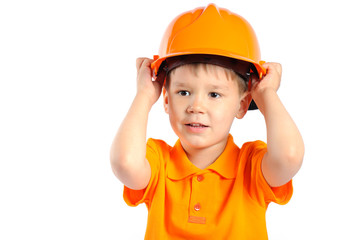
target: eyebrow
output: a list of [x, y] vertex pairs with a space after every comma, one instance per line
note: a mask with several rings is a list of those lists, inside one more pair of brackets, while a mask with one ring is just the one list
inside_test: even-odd
[[[229, 87], [227, 86], [214, 84], [211, 84], [207, 85], [207, 88], [214, 90], [229, 90]], [[188, 87], [188, 84], [183, 82], [174, 82], [174, 86], [177, 87]]]
[[212, 89], [219, 90], [227, 90], [230, 88], [228, 86], [220, 85], [216, 85], [212, 84], [208, 86]]
[[176, 86], [174, 87], [183, 87], [187, 86], [187, 84], [182, 82], [174, 82], [172, 83]]

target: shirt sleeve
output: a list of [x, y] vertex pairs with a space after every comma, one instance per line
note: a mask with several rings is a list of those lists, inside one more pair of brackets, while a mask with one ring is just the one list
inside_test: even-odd
[[147, 143], [146, 150], [146, 157], [150, 165], [151, 171], [151, 177], [149, 182], [146, 188], [141, 190], [134, 190], [124, 186], [123, 197], [127, 205], [135, 207], [142, 203], [146, 203], [147, 207], [149, 205], [152, 199], [158, 182], [159, 170], [159, 152], [157, 148], [157, 142], [153, 139], [149, 139]]
[[249, 175], [248, 179], [244, 179], [250, 183], [248, 183], [250, 196], [256, 199], [262, 205], [267, 205], [271, 202], [274, 202], [278, 204], [283, 205], [288, 203], [292, 196], [293, 192], [292, 180], [282, 186], [278, 187], [270, 187], [263, 175], [261, 166], [263, 157], [267, 151], [267, 146], [265, 142], [259, 141], [254, 141], [256, 142], [246, 143], [246, 150], [248, 158], [245, 170], [249, 172], [246, 176]]

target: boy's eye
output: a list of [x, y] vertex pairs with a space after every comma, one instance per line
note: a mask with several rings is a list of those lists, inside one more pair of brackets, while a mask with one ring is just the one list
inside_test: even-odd
[[220, 96], [221, 95], [215, 92], [212, 92], [208, 95], [212, 98], [219, 98]]
[[179, 91], [178, 94], [182, 96], [188, 96], [191, 94], [187, 91], [183, 90], [181, 91]]

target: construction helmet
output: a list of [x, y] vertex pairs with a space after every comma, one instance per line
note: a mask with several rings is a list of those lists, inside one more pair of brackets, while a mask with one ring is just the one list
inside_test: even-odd
[[[260, 52], [258, 41], [254, 31], [250, 24], [242, 17], [223, 8], [219, 8], [214, 4], [210, 4], [206, 7], [201, 7], [181, 14], [172, 21], [167, 28], [162, 39], [159, 50], [159, 55], [154, 55], [154, 61], [151, 66], [153, 71], [154, 77], [165, 77], [166, 73], [175, 67], [170, 65], [171, 60], [168, 64], [168, 60], [190, 55], [198, 56], [202, 55], [206, 55], [206, 61], [200, 60], [199, 56], [194, 61], [187, 59], [188, 63], [193, 62], [204, 62], [211, 63], [212, 55], [217, 59], [215, 64], [225, 67], [231, 68], [237, 72], [234, 62], [249, 62], [251, 71], [256, 72], [260, 79], [265, 74], [266, 70], [262, 67], [263, 61], [261, 61]], [[221, 64], [220, 58], [228, 58], [233, 59], [233, 65]], [[257, 108], [253, 102], [249, 109], [255, 109]], [[180, 66], [182, 61], [174, 61], [177, 62], [176, 66]]]

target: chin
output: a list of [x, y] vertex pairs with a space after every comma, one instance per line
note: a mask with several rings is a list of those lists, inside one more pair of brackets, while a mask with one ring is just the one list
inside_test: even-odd
[[183, 147], [187, 146], [195, 150], [199, 150], [215, 146], [221, 143], [224, 144], [225, 141], [226, 143], [228, 138], [228, 134], [227, 133], [226, 137], [222, 137], [220, 138], [217, 134], [218, 137], [206, 135], [204, 136], [199, 135], [183, 136], [178, 136], [181, 142]]

